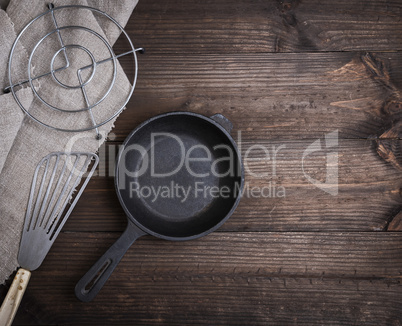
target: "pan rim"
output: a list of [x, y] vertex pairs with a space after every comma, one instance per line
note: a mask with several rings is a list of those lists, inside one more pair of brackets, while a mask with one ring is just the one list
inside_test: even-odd
[[[148, 234], [162, 239], [174, 241], [183, 241], [196, 239], [204, 236], [216, 230], [225, 223], [234, 212], [240, 201], [242, 196], [244, 185], [244, 168], [239, 150], [235, 141], [228, 131], [220, 124], [212, 118], [194, 112], [178, 111], [170, 111], [172, 112], [163, 113], [150, 118], [143, 122], [131, 131], [125, 139], [117, 156], [115, 167], [115, 176], [114, 180], [116, 193], [120, 203], [126, 215], [128, 222], [133, 224], [142, 231]], [[222, 132], [233, 147], [235, 151], [238, 162], [240, 166], [240, 182], [238, 194], [230, 210], [220, 221], [210, 228], [202, 232], [187, 236], [182, 237], [165, 235], [154, 231], [144, 226], [135, 218], [127, 207], [118, 188], [119, 164], [122, 154], [127, 144], [134, 135], [140, 130], [154, 121], [157, 120], [172, 116], [192, 116], [203, 120], [211, 124]]]

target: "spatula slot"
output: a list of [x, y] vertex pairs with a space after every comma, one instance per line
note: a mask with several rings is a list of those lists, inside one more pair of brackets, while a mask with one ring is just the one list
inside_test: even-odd
[[[24, 262], [34, 267], [39, 266], [57, 236], [67, 220], [95, 170], [99, 162], [98, 156], [92, 153], [72, 152], [73, 153], [55, 152], [48, 155], [39, 162], [35, 171], [31, 188], [25, 219], [25, 221], [18, 259], [22, 266]], [[39, 265], [33, 265], [33, 259], [39, 260]], [[86, 171], [91, 164], [90, 171]], [[36, 268], [29, 268], [32, 270]]]

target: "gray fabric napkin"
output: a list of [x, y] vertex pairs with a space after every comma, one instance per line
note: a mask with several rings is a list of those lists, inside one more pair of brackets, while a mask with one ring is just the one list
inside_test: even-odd
[[[22, 112], [11, 94], [5, 94], [0, 96], [0, 130], [1, 134], [0, 141], [0, 174], [3, 167], [9, 151], [13, 143], [13, 141], [18, 131], [24, 116]], [[0, 55], [0, 88], [2, 89], [9, 85], [8, 79], [7, 68], [9, 54], [16, 35], [12, 22], [6, 13], [6, 12], [0, 9], [0, 44], [1, 48]], [[21, 45], [16, 48], [15, 54], [16, 64], [17, 64], [28, 59], [28, 55], [25, 49]], [[32, 93], [24, 89], [18, 91], [18, 95], [26, 106], [29, 107], [32, 100]], [[22, 78], [22, 76], [18, 74], [17, 78]]]
[[[0, 134], [5, 139], [0, 142], [3, 165], [0, 176], [0, 284], [4, 282], [18, 266], [17, 257], [23, 222], [33, 175], [37, 164], [44, 156], [54, 151], [81, 151], [96, 152], [112, 128], [115, 118], [98, 129], [103, 136], [102, 140], [96, 140], [94, 131], [68, 133], [47, 128], [26, 117], [22, 119], [21, 110], [13, 101], [12, 94], [0, 96], [1, 109], [6, 113], [0, 116]], [[13, 82], [26, 79], [28, 68], [27, 56], [34, 50], [32, 69], [33, 77], [49, 71], [50, 61], [53, 55], [61, 46], [57, 39], [45, 39], [37, 49], [33, 47], [39, 39], [55, 27], [50, 19], [39, 19], [28, 37], [21, 38], [21, 55], [25, 60], [13, 62], [12, 73], [17, 76]], [[8, 20], [9, 24], [5, 27], [4, 19], [0, 18], [1, 53], [9, 53], [9, 48], [16, 36], [33, 18], [47, 10], [47, 1], [25, 1], [11, 0], [7, 8]], [[88, 126], [89, 115], [87, 111], [70, 114], [47, 108], [33, 93], [29, 87], [25, 86], [19, 90], [17, 95], [23, 99], [23, 104], [33, 116], [55, 127], [66, 129], [79, 129]], [[117, 40], [120, 31], [113, 24], [85, 10], [81, 11], [66, 10], [62, 14], [55, 10], [55, 15], [59, 26], [76, 25], [86, 25], [111, 44]], [[58, 107], [71, 109], [82, 108], [86, 103], [80, 89], [66, 89], [57, 86], [49, 75], [35, 81], [34, 87], [44, 100]], [[116, 83], [108, 97], [93, 110], [96, 121], [101, 121], [113, 115], [115, 111], [121, 107], [131, 88], [130, 83], [117, 61], [116, 68]], [[94, 7], [106, 12], [124, 27], [138, 1], [98, 1], [82, 0], [80, 1], [54, 1], [55, 7], [70, 4], [78, 4]], [[64, 44], [78, 44], [90, 49], [97, 61], [110, 57], [107, 47], [96, 37], [88, 37], [89, 32], [76, 29], [62, 32]], [[102, 97], [109, 87], [109, 76], [113, 75], [113, 61], [98, 66], [93, 78], [87, 95], [91, 103]], [[79, 67], [87, 65], [88, 60], [78, 47], [72, 47], [68, 53], [69, 61]], [[4, 85], [9, 83], [5, 78], [4, 59], [0, 57], [0, 79]], [[77, 76], [65, 74], [62, 81], [69, 85], [76, 83]], [[56, 57], [55, 64], [62, 64], [62, 54]], [[6, 30], [11, 26], [15, 30], [11, 36]], [[7, 132], [3, 129], [8, 123], [11, 130]], [[83, 80], [88, 79], [88, 75], [83, 74]], [[6, 16], [3, 10], [1, 15]], [[5, 115], [7, 120], [3, 121]]]

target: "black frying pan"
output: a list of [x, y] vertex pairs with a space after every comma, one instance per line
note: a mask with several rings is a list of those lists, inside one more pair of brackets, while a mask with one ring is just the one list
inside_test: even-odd
[[75, 290], [76, 295], [81, 301], [90, 302], [103, 286], [127, 250], [138, 237], [147, 234], [169, 240], [190, 240], [203, 236], [217, 229], [229, 218], [239, 203], [244, 181], [244, 173], [240, 155], [233, 139], [230, 135], [232, 123], [220, 114], [210, 118], [187, 112], [171, 112], [154, 117], [140, 125], [127, 137], [119, 154], [116, 169], [115, 185], [118, 197], [128, 219], [127, 228], [120, 237], [77, 283]]

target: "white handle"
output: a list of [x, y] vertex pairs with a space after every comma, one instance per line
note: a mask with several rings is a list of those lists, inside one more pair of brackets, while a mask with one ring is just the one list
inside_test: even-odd
[[17, 311], [27, 286], [30, 278], [31, 272], [22, 268], [20, 268], [17, 273], [8, 292], [6, 297], [1, 306], [0, 311], [0, 326], [10, 326], [12, 323]]

